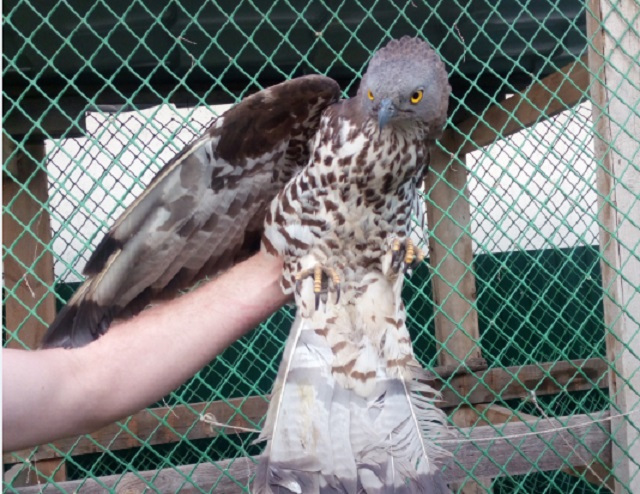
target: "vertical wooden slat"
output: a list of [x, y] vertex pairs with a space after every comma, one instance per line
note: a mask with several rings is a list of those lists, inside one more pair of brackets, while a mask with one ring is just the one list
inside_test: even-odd
[[[54, 281], [52, 254], [44, 248], [51, 243], [51, 233], [48, 213], [40, 204], [46, 204], [48, 196], [48, 184], [46, 172], [38, 167], [38, 162], [42, 161], [45, 153], [44, 142], [25, 144], [24, 149], [14, 153], [11, 162], [4, 161], [9, 173], [3, 173], [3, 259], [5, 288], [7, 295], [13, 290], [13, 295], [8, 295], [6, 301], [6, 326], [8, 330], [8, 347], [24, 348], [20, 341], [30, 348], [36, 348], [47, 326], [55, 316], [55, 298], [49, 290], [53, 285]], [[3, 152], [7, 158], [14, 147], [12, 142], [3, 135]], [[12, 332], [16, 332], [17, 340], [10, 336]], [[34, 314], [38, 315], [44, 322], [40, 322]]]
[[[598, 163], [597, 178], [602, 278], [603, 278], [607, 357], [615, 371], [610, 374], [610, 396], [615, 405], [611, 411], [612, 415], [635, 411], [640, 407], [640, 292], [640, 155], [640, 107], [640, 67], [637, 62], [640, 51], [640, 39], [637, 33], [637, 23], [640, 16], [640, 5], [635, 0], [590, 0], [587, 15], [588, 36], [591, 41], [589, 52], [589, 69], [592, 75], [592, 87], [595, 155]], [[616, 478], [615, 492], [640, 492], [640, 416], [631, 414], [625, 418], [615, 419], [612, 423], [614, 473]]]
[[[48, 200], [48, 182], [46, 172], [37, 165], [44, 160], [45, 150], [44, 141], [26, 144], [16, 152], [14, 143], [3, 134], [3, 261], [6, 300], [5, 307], [6, 314], [7, 346], [17, 348], [36, 348], [44, 332], [55, 316], [55, 299], [50, 289], [54, 283], [53, 257], [45, 247], [51, 244], [51, 232], [48, 211], [41, 206]], [[66, 480], [66, 467], [63, 459], [51, 459], [37, 462], [22, 470], [13, 481], [12, 485], [36, 485], [44, 481], [39, 476], [52, 476], [57, 481]]]
[[434, 149], [429, 172], [425, 181], [428, 194], [427, 216], [430, 234], [429, 251], [430, 262], [433, 269], [432, 285], [436, 312], [435, 318], [436, 336], [442, 347], [439, 358], [439, 365], [459, 365], [461, 361], [474, 361], [482, 358], [480, 349], [477, 343], [479, 336], [477, 311], [473, 305], [476, 299], [476, 287], [475, 276], [472, 270], [473, 259], [472, 240], [468, 230], [470, 222], [470, 206], [468, 197], [466, 168], [458, 162], [454, 162], [451, 156], [439, 149]]
[[[440, 348], [438, 360], [440, 365], [454, 366], [469, 364], [472, 368], [484, 362], [478, 343], [479, 339], [478, 316], [474, 305], [476, 298], [476, 282], [472, 268], [473, 260], [472, 241], [468, 230], [470, 223], [470, 209], [467, 186], [467, 173], [465, 167], [452, 159], [451, 155], [439, 149], [434, 149], [425, 185], [428, 195], [427, 215], [430, 234], [429, 251], [430, 262], [433, 269], [432, 284], [435, 309], [435, 329]], [[471, 480], [450, 487], [464, 494], [473, 494], [491, 492], [491, 479], [478, 479], [479, 483]], [[474, 409], [468, 406], [460, 406], [452, 420], [460, 427], [473, 426], [476, 415]], [[464, 394], [470, 390], [461, 390]]]

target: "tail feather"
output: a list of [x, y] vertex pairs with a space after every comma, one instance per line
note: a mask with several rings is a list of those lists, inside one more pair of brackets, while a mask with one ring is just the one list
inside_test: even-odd
[[[327, 492], [332, 492], [329, 488], [334, 487], [336, 492], [340, 493], [351, 492], [356, 492], [357, 483], [356, 479], [357, 473], [357, 464], [351, 441], [344, 439], [349, 437], [353, 426], [352, 409], [355, 404], [352, 399], [352, 392], [335, 384], [332, 399], [329, 420], [329, 433], [332, 446], [332, 460], [331, 467], [325, 473], [324, 481], [327, 485]], [[361, 401], [356, 405], [362, 405]]]
[[329, 414], [333, 392], [333, 379], [327, 379], [330, 372], [326, 364], [330, 351], [322, 345], [322, 338], [309, 328], [306, 320], [298, 316], [294, 322], [280, 367], [266, 421], [258, 441], [269, 440], [262, 459], [258, 467], [254, 484], [254, 493], [308, 493], [319, 492], [319, 472], [328, 468], [332, 457], [330, 436], [325, 432], [329, 430]]
[[[335, 328], [334, 324], [348, 321], [361, 323], [366, 318], [349, 302], [348, 293], [340, 304], [316, 310], [304, 310], [311, 305], [301, 303], [284, 354], [263, 432], [258, 440], [268, 441], [260, 460], [253, 486], [254, 493], [339, 493], [344, 494], [402, 492], [409, 494], [443, 494], [449, 492], [441, 473], [442, 461], [446, 453], [433, 442], [447, 434], [446, 417], [434, 404], [435, 391], [419, 379], [424, 376], [409, 347], [410, 355], [404, 355], [408, 363], [400, 374], [397, 367], [389, 368], [383, 350], [369, 363], [375, 371], [375, 379], [363, 378], [351, 385], [347, 370], [359, 369], [352, 379], [371, 374], [362, 359], [349, 361], [347, 344], [339, 342], [339, 335], [358, 334], [357, 329]], [[402, 341], [409, 336], [397, 317], [388, 317], [390, 328], [383, 328], [384, 339], [397, 338]], [[403, 346], [386, 342], [378, 348], [393, 348], [395, 362]], [[377, 314], [385, 310], [377, 305]], [[335, 354], [343, 351], [339, 360]]]

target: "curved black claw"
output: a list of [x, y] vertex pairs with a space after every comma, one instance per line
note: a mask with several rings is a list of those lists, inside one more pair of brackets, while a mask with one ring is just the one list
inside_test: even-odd
[[315, 304], [315, 309], [318, 310], [320, 305], [321, 300], [325, 305], [328, 300], [328, 293], [332, 291], [336, 293], [335, 304], [339, 303], [340, 297], [340, 277], [336, 270], [332, 268], [318, 264], [312, 269], [307, 269], [301, 272], [297, 273], [295, 277], [298, 291], [302, 280], [313, 275], [314, 284]]

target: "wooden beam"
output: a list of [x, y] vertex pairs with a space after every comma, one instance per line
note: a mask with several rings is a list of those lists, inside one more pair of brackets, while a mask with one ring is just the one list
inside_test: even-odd
[[[183, 439], [191, 439], [214, 438], [220, 434], [221, 429], [227, 434], [240, 433], [247, 429], [254, 429], [266, 413], [268, 402], [267, 398], [262, 396], [251, 397], [212, 402], [147, 409], [133, 415], [126, 422], [126, 427], [136, 434], [122, 434], [122, 424], [118, 422], [105, 427], [90, 435], [75, 437], [53, 443], [54, 447], [47, 445], [39, 446], [35, 450], [29, 449], [3, 454], [4, 464], [16, 463], [21, 458], [29, 458], [33, 461], [40, 461], [47, 458], [55, 458], [64, 455], [80, 455], [99, 452], [109, 449], [111, 451], [140, 447], [143, 442], [152, 445], [175, 443]], [[198, 419], [205, 413], [213, 417], [221, 424], [226, 424], [225, 428], [219, 428]]]
[[460, 366], [462, 362], [469, 360], [480, 361], [482, 357], [478, 342], [479, 338], [478, 317], [475, 306], [476, 298], [476, 283], [472, 267], [473, 261], [472, 239], [469, 232], [470, 218], [470, 209], [467, 186], [467, 173], [463, 162], [454, 162], [451, 155], [436, 147], [432, 153], [430, 170], [425, 181], [425, 188], [427, 192], [427, 216], [430, 235], [429, 246], [429, 256], [433, 274], [432, 282], [435, 311], [435, 324], [436, 338], [440, 345], [438, 360], [439, 365], [450, 366]]
[[[493, 369], [473, 374], [463, 374], [453, 377], [448, 385], [442, 388], [443, 406], [455, 406], [463, 402], [468, 404], [493, 403], [498, 396], [501, 400], [518, 399], [527, 399], [532, 390], [539, 396], [572, 391], [585, 391], [595, 387], [606, 388], [608, 384], [607, 376], [610, 366], [604, 360], [597, 358], [582, 360], [562, 361], [510, 367], [503, 369]], [[466, 395], [461, 392], [467, 390]]]
[[57, 483], [66, 481], [67, 477], [66, 463], [60, 458], [55, 458], [36, 462], [32, 461], [14, 465], [3, 473], [3, 481], [14, 489], [20, 487], [46, 484], [48, 478]]
[[499, 103], [491, 106], [480, 116], [469, 117], [454, 129], [448, 129], [445, 133], [444, 140], [450, 153], [462, 155], [506, 137], [546, 119], [574, 106], [584, 99], [589, 87], [589, 73], [587, 69], [587, 59], [586, 55], [577, 61], [566, 66], [530, 86], [522, 93], [518, 93]]
[[[603, 300], [606, 334], [607, 356], [615, 371], [611, 373], [610, 392], [613, 413], [625, 413], [640, 409], [640, 332], [639, 328], [640, 314], [640, 199], [640, 107], [640, 68], [637, 57], [640, 52], [640, 39], [637, 28], [637, 21], [640, 15], [640, 4], [633, 0], [590, 0], [587, 15], [588, 38], [592, 40], [589, 51], [589, 69], [593, 77], [592, 89], [595, 155], [598, 164], [597, 178], [602, 279], [605, 296]], [[612, 432], [614, 438], [613, 455], [616, 483], [614, 492], [640, 492], [640, 417], [636, 414], [613, 421]]]
[[[209, 413], [216, 417], [218, 422], [228, 424], [225, 434], [242, 433], [244, 429], [251, 429], [260, 422], [266, 413], [268, 401], [263, 395], [231, 400], [166, 407], [144, 410], [132, 416], [127, 426], [137, 434], [135, 438], [128, 434], [122, 434], [120, 423], [114, 423], [88, 436], [83, 436], [57, 441], [54, 448], [48, 445], [39, 446], [36, 450], [27, 449], [3, 455], [3, 463], [8, 464], [20, 462], [20, 458], [30, 458], [34, 461], [59, 457], [63, 454], [81, 455], [98, 452], [108, 449], [113, 451], [141, 446], [141, 441], [151, 445], [173, 443], [184, 437], [189, 439], [212, 438], [219, 434], [219, 429], [202, 422], [194, 423], [200, 414]], [[535, 390], [538, 396], [576, 391], [583, 391], [608, 385], [607, 373], [609, 368], [605, 360], [595, 358], [585, 360], [567, 361], [494, 369], [476, 374], [467, 374], [460, 371], [452, 377], [447, 366], [443, 369], [448, 381], [443, 392], [443, 400], [439, 405], [444, 408], [456, 407], [463, 401], [468, 404], [491, 403], [497, 395], [504, 399], [527, 399], [530, 390]], [[442, 390], [443, 384], [437, 380], [431, 385]], [[473, 390], [466, 396], [462, 394], [462, 389]], [[438, 374], [440, 367], [432, 370]]]
[[53, 258], [50, 251], [45, 249], [51, 244], [51, 230], [48, 212], [41, 206], [48, 202], [48, 178], [45, 170], [40, 167], [45, 155], [44, 142], [28, 143], [16, 152], [14, 143], [3, 133], [3, 160], [7, 173], [3, 172], [2, 188], [3, 192], [3, 262], [6, 299], [6, 312], [7, 346], [17, 348], [36, 348], [44, 332], [55, 317], [55, 299], [51, 289], [54, 283]]
[[[561, 469], [563, 472], [573, 476], [582, 477], [589, 482], [597, 485], [606, 487], [610, 490], [613, 490], [613, 479], [610, 474], [611, 468], [611, 464], [595, 463], [591, 465], [581, 465], [566, 466]], [[490, 424], [502, 424], [517, 421], [531, 421], [537, 418], [532, 415], [514, 411], [505, 407], [494, 405], [479, 404], [475, 408], [480, 412], [478, 425], [484, 425], [482, 422]], [[607, 447], [607, 457], [611, 458], [611, 448], [609, 444]]]
[[529, 421], [529, 422], [537, 420], [537, 417], [526, 413], [515, 411], [505, 407], [493, 404], [480, 404], [475, 407], [478, 411], [481, 419], [478, 425], [492, 425], [505, 424], [515, 422]]
[[[607, 417], [606, 412], [601, 416], [580, 415], [507, 424], [497, 430], [494, 426], [483, 426], [461, 430], [462, 441], [443, 444], [452, 454], [452, 463], [444, 472], [448, 482], [460, 482], [467, 478], [467, 471], [473, 471], [475, 476], [488, 477], [522, 475], [534, 472], [556, 470], [568, 465], [576, 466], [599, 464], [605, 465], [612, 460], [607, 454], [609, 438], [609, 423], [605, 421], [595, 424], [592, 419]], [[160, 492], [175, 492], [188, 493], [214, 490], [222, 494], [240, 493], [247, 488], [255, 469], [255, 458], [238, 458], [213, 464], [205, 463], [155, 471], [120, 474], [93, 479], [64, 482], [39, 488], [31, 487], [16, 489], [22, 494], [72, 492], [82, 494], [103, 493], [105, 488], [116, 489], [120, 492], [141, 492], [151, 485]], [[511, 439], [498, 439], [506, 435]], [[571, 430], [561, 429], [568, 426]]]

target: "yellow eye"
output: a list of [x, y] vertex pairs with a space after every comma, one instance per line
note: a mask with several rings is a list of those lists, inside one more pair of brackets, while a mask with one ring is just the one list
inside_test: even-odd
[[411, 96], [410, 100], [412, 104], [416, 104], [420, 102], [422, 100], [423, 96], [423, 90], [416, 90]]
[[371, 90], [368, 90], [367, 95], [369, 99], [373, 101], [374, 100], [374, 96]]

